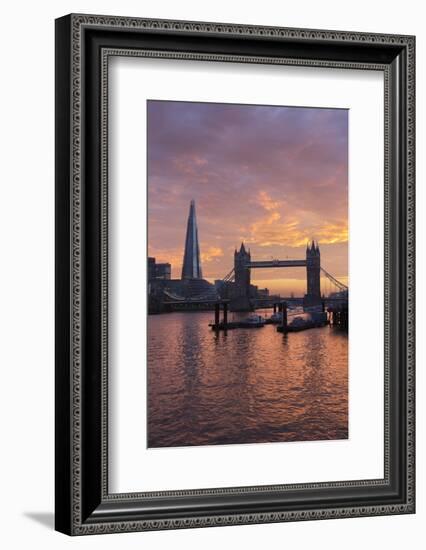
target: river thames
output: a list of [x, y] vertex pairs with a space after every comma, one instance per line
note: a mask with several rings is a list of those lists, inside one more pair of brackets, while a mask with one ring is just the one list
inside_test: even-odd
[[213, 317], [213, 312], [177, 312], [148, 316], [148, 447], [163, 447], [344, 439], [348, 438], [348, 333], [329, 326], [285, 334], [277, 333], [275, 325], [267, 325], [262, 328], [239, 329], [216, 333], [207, 326]]

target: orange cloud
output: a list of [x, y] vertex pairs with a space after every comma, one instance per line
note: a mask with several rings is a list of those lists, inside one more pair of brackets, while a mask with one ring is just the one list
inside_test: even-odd
[[201, 246], [201, 262], [203, 263], [207, 263], [216, 260], [221, 257], [225, 255], [223, 251], [220, 247], [216, 247], [212, 246], [204, 250]]
[[259, 191], [257, 198], [257, 201], [264, 209], [268, 211], [275, 210], [282, 206], [283, 202], [279, 201], [273, 200], [270, 196], [266, 191]]
[[319, 241], [323, 243], [328, 244], [343, 243], [348, 242], [348, 227], [346, 222], [337, 222], [333, 223], [329, 223], [321, 227], [316, 229], [315, 238]]
[[347, 224], [343, 222], [331, 224], [304, 226], [297, 220], [293, 219], [286, 222], [279, 222], [280, 217], [279, 213], [274, 212], [269, 216], [258, 221], [252, 224], [249, 229], [249, 234], [246, 240], [249, 243], [256, 244], [261, 247], [276, 246], [282, 246], [297, 247], [304, 246], [310, 239], [314, 238], [322, 244], [327, 244], [344, 243], [348, 241], [348, 231]]
[[347, 243], [348, 239], [348, 228], [346, 220], [342, 221], [327, 222], [317, 219], [317, 214], [303, 211], [297, 211], [291, 216], [287, 216], [286, 221], [282, 221], [282, 216], [279, 210], [284, 203], [273, 199], [264, 191], [260, 191], [257, 196], [257, 203], [268, 212], [265, 216], [251, 224], [243, 237], [246, 242], [263, 247], [276, 246], [300, 247], [313, 238], [323, 244]]

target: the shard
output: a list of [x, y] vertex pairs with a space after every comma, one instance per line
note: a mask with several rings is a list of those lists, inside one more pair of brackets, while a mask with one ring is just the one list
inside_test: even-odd
[[198, 239], [198, 233], [195, 206], [195, 201], [191, 200], [188, 219], [184, 254], [182, 272], [182, 279], [202, 279], [202, 271], [201, 267], [199, 246]]

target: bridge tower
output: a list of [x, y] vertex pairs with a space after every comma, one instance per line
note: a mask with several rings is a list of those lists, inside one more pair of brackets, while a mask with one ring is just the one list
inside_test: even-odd
[[250, 284], [251, 280], [250, 269], [247, 265], [251, 260], [251, 256], [250, 251], [247, 251], [243, 243], [242, 243], [239, 251], [235, 250], [234, 255], [234, 264], [235, 282], [233, 288], [233, 294], [230, 306], [233, 311], [248, 311], [252, 309], [250, 301]]
[[306, 261], [307, 283], [307, 293], [304, 297], [304, 306], [315, 306], [321, 304], [320, 274], [321, 266], [319, 245], [312, 240], [312, 243], [307, 245], [306, 252]]

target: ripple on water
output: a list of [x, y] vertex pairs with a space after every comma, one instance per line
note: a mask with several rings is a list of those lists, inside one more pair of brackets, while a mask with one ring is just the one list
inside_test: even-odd
[[189, 312], [150, 316], [148, 322], [148, 447], [155, 447], [336, 439], [348, 438], [348, 338], [346, 334], [327, 327], [282, 335], [271, 324], [259, 329], [242, 329], [216, 334], [208, 327], [212, 312]]

